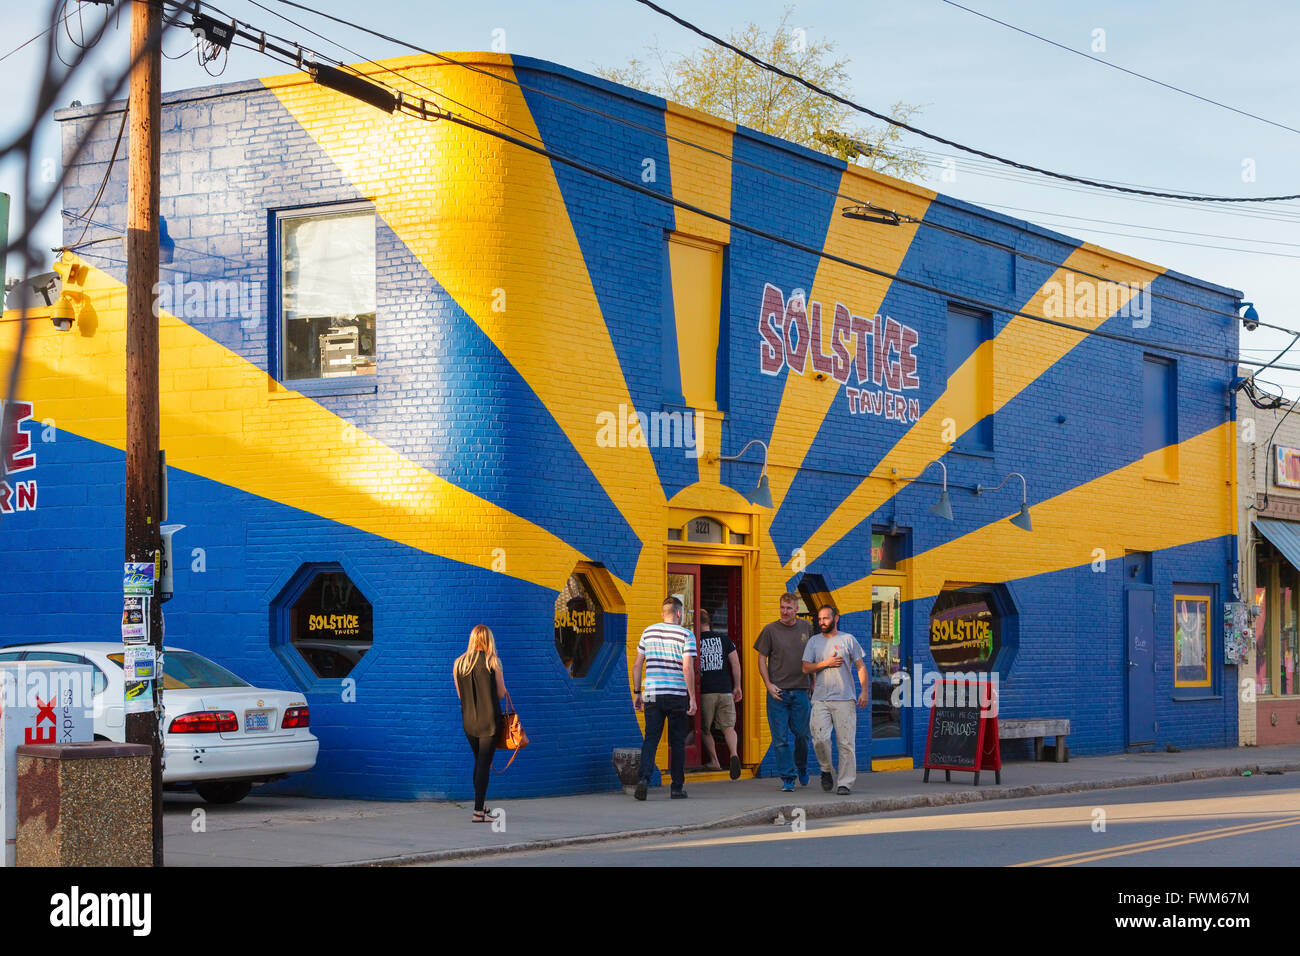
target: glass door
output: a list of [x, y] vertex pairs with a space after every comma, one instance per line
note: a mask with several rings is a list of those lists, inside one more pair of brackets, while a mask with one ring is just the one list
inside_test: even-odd
[[873, 757], [906, 755], [910, 752], [911, 714], [910, 686], [902, 681], [909, 675], [916, 680], [916, 674], [910, 674], [910, 629], [904, 619], [907, 609], [904, 603], [905, 576], [879, 573], [872, 576], [872, 630], [870, 648], [872, 751]]
[[[683, 616], [682, 625], [695, 633], [697, 646], [701, 631], [698, 610], [700, 606], [701, 574], [699, 565], [668, 564], [668, 593], [680, 599], [683, 605]], [[697, 712], [689, 718], [685, 752], [685, 766], [687, 770], [701, 768], [703, 761], [700, 739], [700, 715], [697, 707]], [[691, 679], [695, 681], [698, 702], [698, 669]]]

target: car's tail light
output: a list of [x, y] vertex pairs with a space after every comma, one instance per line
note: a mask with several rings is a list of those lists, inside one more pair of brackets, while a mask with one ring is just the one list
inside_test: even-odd
[[238, 731], [238, 722], [235, 713], [227, 711], [207, 711], [186, 714], [176, 718], [171, 722], [168, 732], [173, 734], [188, 733], [229, 733]]
[[290, 707], [286, 709], [281, 725], [282, 729], [295, 728], [304, 728], [309, 726], [309, 708], [306, 706]]

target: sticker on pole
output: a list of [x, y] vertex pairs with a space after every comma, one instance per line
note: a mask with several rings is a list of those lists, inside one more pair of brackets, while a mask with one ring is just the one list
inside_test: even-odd
[[135, 595], [148, 596], [154, 594], [155, 566], [154, 562], [140, 563], [127, 562], [124, 566], [124, 580], [123, 589], [124, 595]]
[[137, 681], [127, 680], [124, 685], [125, 693], [125, 714], [148, 713], [154, 711], [154, 681]]
[[124, 600], [121, 630], [123, 641], [127, 644], [140, 644], [148, 642], [148, 597], [137, 595], [125, 595]]
[[126, 681], [155, 681], [157, 676], [155, 650], [150, 644], [126, 646], [124, 656], [124, 673]]

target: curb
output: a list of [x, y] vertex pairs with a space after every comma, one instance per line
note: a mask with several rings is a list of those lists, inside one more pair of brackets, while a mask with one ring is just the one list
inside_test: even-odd
[[[1195, 780], [1240, 776], [1248, 771], [1252, 774], [1300, 771], [1300, 762], [1260, 763], [1256, 762], [1215, 768], [1200, 768], [1139, 776], [1010, 787], [994, 790], [967, 789], [870, 800], [843, 800], [803, 807], [807, 819], [817, 819], [879, 813], [918, 808], [953, 806], [980, 802], [1165, 784]], [[751, 810], [707, 822], [543, 839], [494, 846], [461, 848], [401, 855], [326, 865], [332, 867], [400, 866], [422, 863], [453, 862], [494, 856], [662, 836], [680, 835], [727, 828], [770, 824], [776, 815], [789, 813], [797, 804], [781, 803]]]

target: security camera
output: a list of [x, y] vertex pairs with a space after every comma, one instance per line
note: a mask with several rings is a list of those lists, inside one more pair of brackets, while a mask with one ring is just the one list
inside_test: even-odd
[[1239, 309], [1245, 306], [1246, 310], [1242, 317], [1243, 325], [1246, 331], [1255, 331], [1259, 326], [1259, 318], [1256, 310], [1251, 302], [1243, 302], [1238, 305]]

